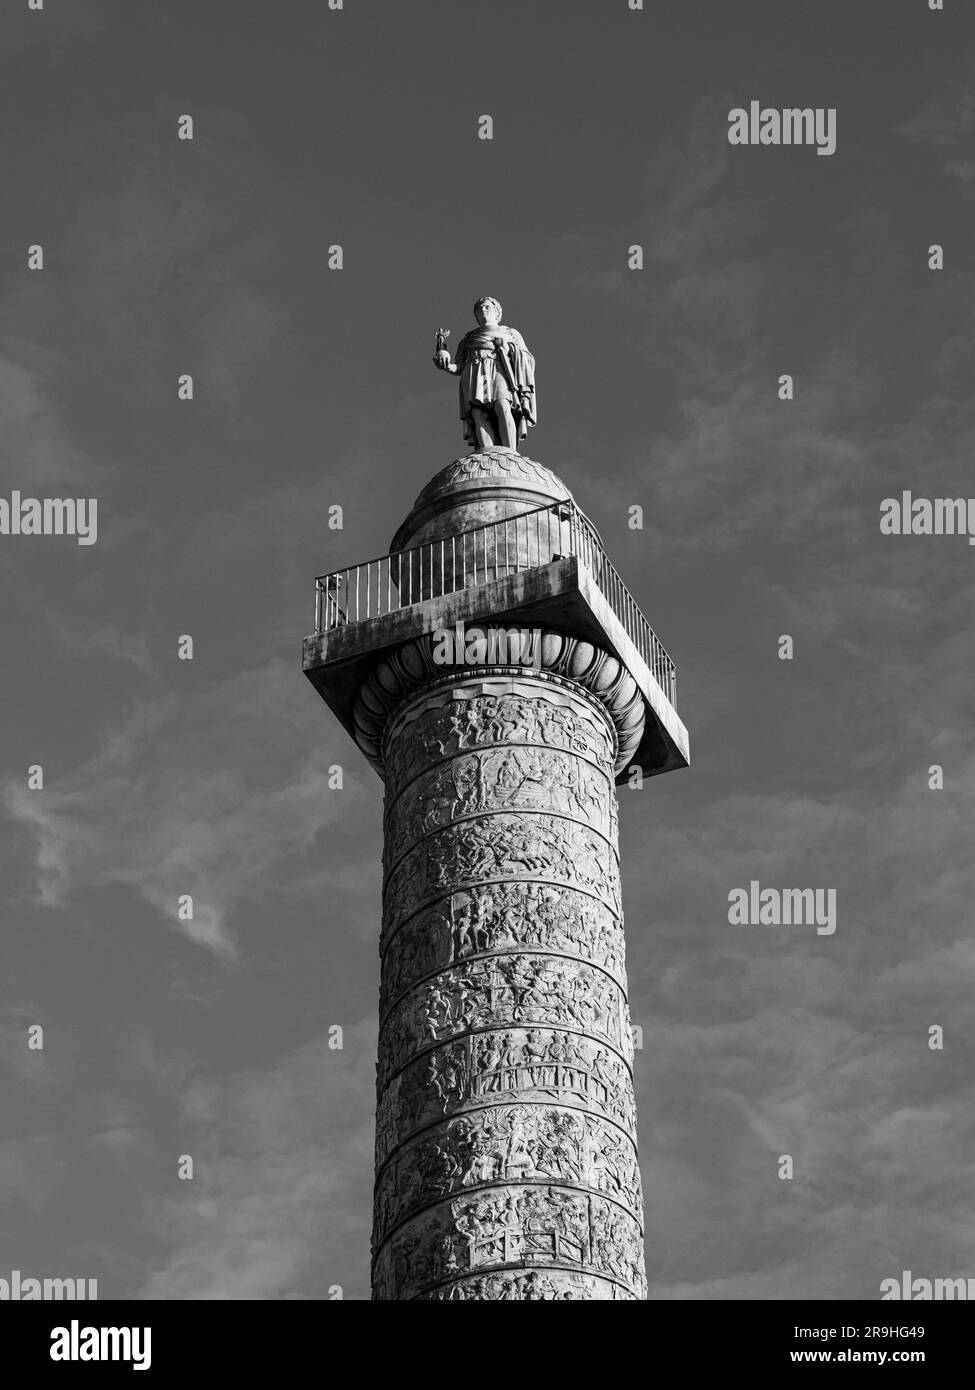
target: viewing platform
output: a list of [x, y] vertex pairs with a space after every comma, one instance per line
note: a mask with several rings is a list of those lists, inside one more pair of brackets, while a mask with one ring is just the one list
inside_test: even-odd
[[[604, 550], [593, 525], [560, 483], [565, 498], [505, 513], [477, 525], [446, 531], [443, 501], [427, 500], [427, 488], [399, 534], [435, 529], [432, 539], [317, 577], [315, 588], [315, 628], [303, 643], [303, 670], [354, 739], [353, 706], [363, 678], [381, 657], [417, 638], [462, 624], [537, 627], [563, 633], [612, 653], [630, 672], [645, 700], [647, 725], [633, 760], [647, 777], [689, 764], [688, 735], [677, 714], [676, 667]], [[447, 520], [485, 512], [484, 491], [462, 493], [462, 506], [453, 488]], [[554, 474], [532, 465], [557, 483]]]

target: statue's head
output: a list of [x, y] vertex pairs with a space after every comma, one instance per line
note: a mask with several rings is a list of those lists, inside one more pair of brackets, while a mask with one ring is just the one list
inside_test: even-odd
[[473, 311], [476, 321], [481, 325], [491, 325], [500, 323], [502, 319], [502, 307], [499, 301], [492, 297], [483, 297], [476, 300]]

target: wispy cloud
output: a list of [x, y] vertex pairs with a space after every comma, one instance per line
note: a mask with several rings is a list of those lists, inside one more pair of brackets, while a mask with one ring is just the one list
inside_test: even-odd
[[65, 489], [67, 495], [78, 495], [78, 488], [88, 489], [104, 472], [77, 443], [62, 422], [49, 391], [45, 388], [38, 369], [30, 369], [7, 355], [0, 358], [0, 469], [6, 488], [18, 488], [26, 495], [45, 495], [45, 489]]
[[367, 1207], [372, 1173], [363, 1158], [372, 1146], [375, 1020], [363, 1020], [345, 1028], [343, 1050], [330, 1049], [328, 1036], [317, 1037], [265, 1069], [255, 1068], [220, 1077], [196, 1079], [186, 1093], [180, 1118], [178, 1142], [195, 1163], [192, 1181], [176, 1182], [157, 1217], [158, 1231], [164, 1234], [164, 1254], [139, 1293], [149, 1299], [323, 1299], [335, 1284], [348, 1296], [364, 1297], [368, 1282], [368, 1245], [360, 1212]]
[[[301, 697], [308, 694], [296, 671], [277, 660], [201, 692], [140, 701], [92, 759], [62, 777], [49, 766], [44, 791], [34, 792], [10, 780], [3, 787], [5, 809], [34, 842], [34, 887], [43, 906], [62, 909], [81, 888], [114, 884], [129, 886], [156, 910], [161, 918], [196, 942], [228, 958], [234, 955], [233, 913], [237, 903], [260, 899], [271, 867], [310, 848], [327, 825], [354, 817], [363, 785], [350, 775], [342, 792], [328, 788], [330, 757], [321, 745], [310, 753], [305, 746]], [[195, 899], [193, 920], [177, 921], [177, 900], [186, 893]], [[266, 765], [271, 748], [275, 749], [275, 767]]]
[[925, 105], [911, 118], [897, 127], [897, 133], [934, 150], [938, 157], [942, 171], [957, 191], [967, 197], [975, 196], [975, 155], [972, 150], [975, 139], [975, 61], [968, 60], [966, 75], [948, 80], [943, 91]]

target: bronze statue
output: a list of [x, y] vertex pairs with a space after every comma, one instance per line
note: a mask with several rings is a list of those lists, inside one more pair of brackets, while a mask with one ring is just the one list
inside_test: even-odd
[[519, 440], [525, 438], [529, 427], [536, 423], [534, 359], [519, 332], [501, 323], [502, 307], [494, 297], [482, 297], [473, 305], [478, 327], [465, 335], [458, 345], [456, 361], [452, 362], [446, 346], [447, 330], [438, 329], [434, 363], [440, 370], [459, 376], [460, 413], [466, 441], [474, 451], [500, 447], [517, 449]]

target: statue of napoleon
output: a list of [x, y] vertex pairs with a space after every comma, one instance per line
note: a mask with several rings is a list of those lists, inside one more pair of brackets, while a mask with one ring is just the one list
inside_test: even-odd
[[437, 334], [434, 362], [438, 369], [459, 376], [460, 415], [463, 422], [464, 437], [473, 451], [501, 447], [514, 450], [536, 422], [535, 384], [534, 379], [535, 361], [519, 332], [502, 324], [502, 305], [493, 297], [481, 297], [473, 307], [478, 327], [467, 333], [458, 344], [456, 361], [452, 362], [445, 342], [450, 333], [442, 328]]

